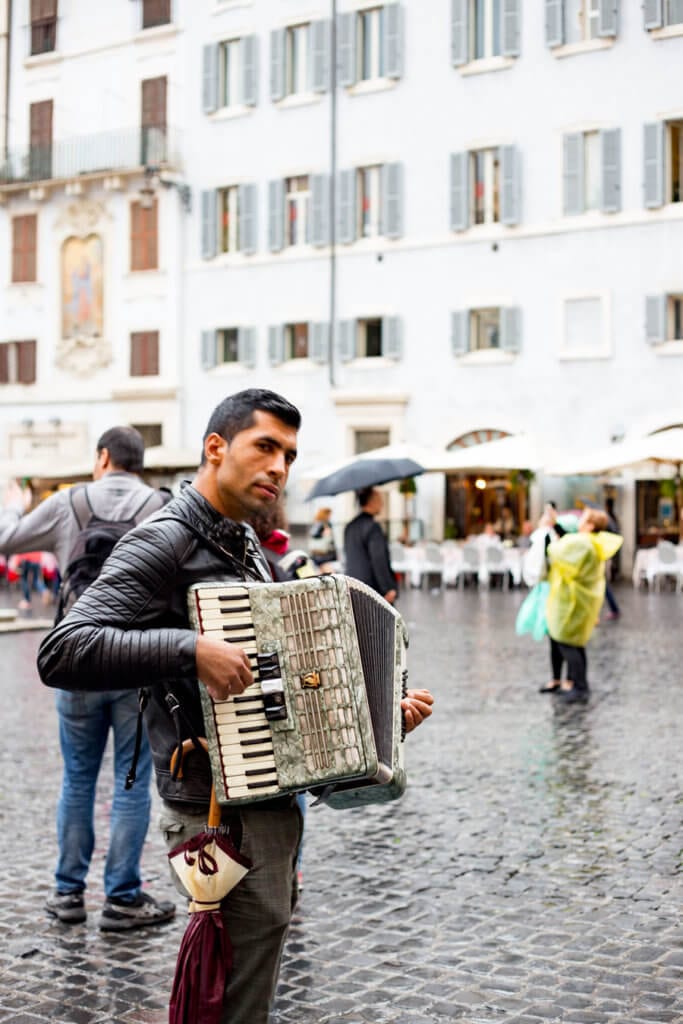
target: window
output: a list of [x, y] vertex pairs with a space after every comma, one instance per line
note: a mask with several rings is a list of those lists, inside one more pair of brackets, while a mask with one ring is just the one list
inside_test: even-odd
[[592, 210], [601, 210], [605, 212], [617, 212], [621, 207], [621, 138], [619, 129], [579, 132], [565, 135], [563, 140], [564, 215], [576, 215]]
[[35, 282], [37, 278], [37, 218], [35, 214], [12, 217], [12, 282]]
[[384, 60], [384, 23], [385, 13], [382, 7], [358, 12], [359, 49], [359, 60], [358, 77], [360, 81], [369, 80], [383, 77], [385, 73]]
[[30, 13], [31, 27], [31, 34], [30, 55], [36, 55], [54, 51], [56, 47], [57, 7], [57, 0], [31, 0]]
[[602, 300], [598, 296], [565, 300], [565, 325], [563, 349], [566, 355], [600, 354], [604, 348], [604, 337], [602, 317]]
[[600, 0], [565, 0], [565, 23], [566, 27], [565, 42], [571, 44], [598, 39], [600, 35]]
[[232, 253], [240, 251], [241, 246], [240, 239], [240, 186], [232, 186], [227, 188], [219, 190], [220, 243], [220, 251], [226, 253]]
[[241, 40], [233, 39], [219, 44], [219, 99], [218, 106], [225, 108], [235, 106], [241, 103]]
[[35, 340], [0, 343], [0, 384], [31, 384], [36, 382], [36, 352], [37, 344]]
[[669, 322], [669, 336], [672, 340], [683, 341], [683, 295], [676, 295], [674, 296], [669, 296], [668, 302]]
[[149, 206], [145, 206], [141, 201], [131, 203], [131, 271], [137, 271], [158, 269], [158, 239], [157, 216], [157, 200], [153, 199]]
[[298, 246], [305, 245], [308, 240], [308, 216], [310, 196], [309, 176], [298, 176], [286, 179], [285, 210], [285, 245], [290, 246]]
[[674, 341], [683, 341], [683, 293], [675, 293], [661, 296], [651, 296], [646, 298], [646, 339], [651, 344], [658, 344]]
[[500, 309], [494, 307], [471, 310], [470, 315], [470, 351], [476, 351], [500, 348]]
[[358, 323], [358, 336], [357, 340], [358, 344], [357, 354], [359, 358], [370, 358], [381, 357], [383, 353], [382, 338], [383, 340], [382, 319], [372, 319], [360, 320]]
[[357, 237], [378, 237], [381, 233], [381, 194], [382, 171], [381, 166], [373, 166], [358, 169], [358, 226]]
[[145, 29], [171, 23], [171, 0], [143, 0], [142, 5], [142, 28]]
[[390, 442], [390, 434], [389, 430], [384, 429], [360, 429], [354, 431], [354, 453], [358, 455], [387, 446]]
[[159, 446], [163, 443], [162, 440], [163, 433], [162, 428], [162, 424], [131, 424], [142, 436], [146, 448]]
[[217, 354], [217, 363], [235, 363], [239, 362], [239, 332], [237, 328], [223, 328], [216, 331]]
[[34, 180], [46, 179], [51, 177], [52, 171], [52, 138], [53, 102], [51, 99], [30, 104], [29, 112], [30, 124], [30, 142], [29, 165], [30, 177]]
[[669, 122], [668, 129], [669, 166], [670, 170], [668, 186], [668, 201], [674, 203], [683, 202], [683, 122]]
[[292, 95], [306, 93], [309, 89], [309, 75], [308, 62], [310, 25], [303, 24], [286, 28], [285, 48], [285, 95]]
[[498, 148], [473, 151], [470, 155], [471, 207], [471, 223], [476, 225], [483, 224], [500, 222], [500, 156]]
[[481, 59], [501, 55], [501, 0], [471, 0], [471, 39], [470, 43], [472, 59]]
[[461, 67], [473, 61], [485, 61], [493, 59], [501, 66], [500, 57], [510, 58], [520, 56], [520, 30], [521, 4], [515, 0], [452, 0], [451, 43], [451, 59], [454, 66]]
[[130, 338], [130, 377], [149, 376], [157, 376], [159, 372], [159, 331], [148, 331], [146, 332], [132, 332]]
[[339, 85], [350, 87], [360, 81], [371, 81], [381, 79], [399, 79], [403, 72], [404, 31], [403, 26], [403, 4], [391, 1], [387, 3], [339, 15], [337, 32], [339, 63]]
[[309, 358], [309, 325], [306, 321], [305, 323], [285, 324], [284, 339], [285, 348], [284, 357], [288, 360]]
[[166, 146], [167, 118], [167, 79], [164, 75], [151, 79], [143, 80], [141, 84], [141, 165], [153, 165], [165, 161], [167, 157]]
[[664, 0], [663, 5], [663, 19], [666, 26], [679, 24], [683, 24], [683, 4], [682, 0]]

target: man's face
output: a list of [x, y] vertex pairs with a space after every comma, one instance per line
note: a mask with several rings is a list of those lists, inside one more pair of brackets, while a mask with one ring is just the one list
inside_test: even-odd
[[216, 456], [215, 493], [215, 505], [224, 515], [237, 520], [247, 518], [250, 513], [270, 507], [280, 496], [286, 484], [290, 468], [296, 457], [297, 431], [269, 413], [255, 410], [253, 425], [237, 433], [230, 444], [215, 434], [206, 439], [206, 450]]
[[383, 492], [377, 490], [373, 490], [372, 494], [366, 506], [366, 509], [371, 515], [376, 516], [382, 512], [384, 504]]

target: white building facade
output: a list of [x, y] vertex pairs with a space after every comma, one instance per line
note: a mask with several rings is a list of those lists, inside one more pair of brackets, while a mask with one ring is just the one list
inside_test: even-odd
[[[382, 443], [405, 441], [444, 448], [463, 439], [529, 431], [568, 451], [683, 423], [683, 4], [675, 0], [468, 0], [336, 0], [319, 0], [116, 1], [102, 18], [85, 0], [59, 0], [55, 51], [30, 57], [30, 24], [41, 4], [13, 4], [7, 153], [34, 152], [26, 183], [10, 160], [2, 195], [0, 263], [4, 340], [37, 339], [35, 380], [0, 383], [0, 444], [12, 455], [22, 422], [76, 424], [92, 444], [100, 428], [123, 421], [157, 428], [148, 438], [185, 446], [196, 444], [212, 405], [241, 387], [265, 386], [284, 393], [304, 411], [300, 467], [293, 475], [287, 507], [292, 521], [308, 520], [306, 470]], [[101, 239], [102, 335], [81, 337], [64, 245], [72, 237], [79, 256], [93, 237]], [[12, 219], [33, 214], [39, 217], [35, 282], [13, 281]], [[156, 211], [157, 265], [133, 270], [132, 210], [142, 202]], [[441, 536], [448, 513], [442, 477], [421, 478], [416, 507], [429, 535]], [[39, 144], [48, 112], [31, 106], [52, 98], [52, 165], [45, 174]], [[58, 166], [61, 140], [82, 139], [91, 170], [75, 172], [70, 142]], [[633, 533], [634, 485], [626, 485], [621, 506], [623, 525]], [[123, 136], [113, 160], [102, 132]], [[337, 499], [337, 519], [350, 514], [348, 499]]]

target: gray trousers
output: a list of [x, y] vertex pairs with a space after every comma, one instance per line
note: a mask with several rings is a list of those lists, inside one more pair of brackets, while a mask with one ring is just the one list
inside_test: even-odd
[[[244, 878], [228, 895], [222, 905], [234, 954], [233, 970], [226, 987], [221, 1024], [266, 1024], [276, 988], [281, 956], [296, 895], [296, 859], [303, 828], [303, 818], [295, 803], [290, 809], [264, 810], [255, 805], [242, 807], [239, 812], [242, 831], [240, 852], [252, 861], [252, 867]], [[184, 814], [165, 802], [159, 822], [169, 850], [203, 830], [207, 813], [196, 815]], [[188, 895], [175, 872], [170, 868], [176, 888], [184, 895]]]

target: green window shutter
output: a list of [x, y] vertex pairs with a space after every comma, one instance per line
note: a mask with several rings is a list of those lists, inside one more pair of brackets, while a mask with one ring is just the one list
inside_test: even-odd
[[382, 204], [382, 232], [388, 239], [396, 239], [401, 237], [403, 233], [403, 166], [400, 162], [382, 165], [381, 180]]
[[257, 186], [253, 184], [244, 184], [239, 187], [240, 235], [241, 251], [246, 255], [253, 255], [257, 249]]
[[203, 47], [202, 54], [202, 111], [207, 114], [216, 111], [218, 104], [218, 44], [208, 44]]
[[330, 22], [326, 20], [318, 20], [311, 22], [309, 30], [309, 62], [310, 86], [313, 93], [324, 93], [329, 89], [330, 75]]
[[339, 78], [339, 84], [343, 87], [349, 87], [355, 84], [357, 80], [356, 47], [356, 37], [357, 17], [356, 12], [338, 14], [337, 25], [337, 38]]
[[238, 330], [238, 359], [246, 368], [254, 368], [256, 361], [256, 329], [252, 327], [240, 327]]
[[382, 43], [383, 49], [385, 76], [391, 79], [400, 79], [403, 72], [403, 52], [404, 48], [403, 33], [403, 9], [401, 4], [397, 2], [385, 4], [384, 11], [384, 33]]
[[465, 230], [469, 227], [470, 215], [469, 173], [469, 152], [451, 154], [450, 159], [450, 226], [452, 231], [460, 231]]
[[584, 177], [584, 136], [582, 132], [565, 134], [563, 141], [563, 170], [564, 192], [563, 211], [565, 215], [571, 216], [583, 213], [585, 208], [584, 195], [585, 190]]
[[202, 369], [207, 370], [214, 368], [217, 364], [217, 334], [216, 330], [206, 330], [201, 332], [201, 361]]
[[644, 12], [644, 26], [646, 30], [652, 30], [663, 26], [663, 0], [644, 0], [643, 8]]
[[452, 354], [456, 357], [460, 357], [468, 353], [469, 349], [469, 312], [466, 310], [451, 313], [451, 346]]
[[284, 325], [269, 326], [268, 333], [268, 359], [271, 366], [279, 366], [284, 360]]
[[664, 206], [665, 196], [665, 157], [666, 127], [664, 122], [660, 121], [644, 125], [644, 206], [649, 209]]
[[318, 364], [324, 364], [328, 362], [329, 356], [329, 324], [326, 322], [309, 323], [310, 353], [310, 357], [312, 361]]
[[599, 0], [598, 36], [603, 38], [608, 37], [615, 37], [617, 34], [619, 10], [619, 0]]
[[453, 66], [458, 67], [468, 63], [470, 59], [469, 46], [469, 27], [468, 23], [469, 5], [469, 0], [451, 0], [451, 62]]
[[500, 315], [500, 346], [502, 351], [515, 354], [519, 353], [521, 349], [521, 310], [517, 307], [501, 308]]
[[269, 251], [276, 252], [282, 250], [284, 245], [285, 187], [284, 179], [278, 179], [269, 182]]
[[348, 244], [355, 241], [357, 236], [357, 171], [353, 169], [340, 171], [338, 179], [338, 241], [342, 244]]
[[520, 8], [522, 0], [502, 0], [502, 55], [506, 57], [519, 57], [520, 51], [521, 13]]
[[242, 38], [240, 45], [240, 53], [242, 65], [241, 71], [242, 77], [242, 103], [247, 106], [256, 106], [258, 102], [258, 37], [254, 35], [247, 35]]
[[216, 256], [217, 248], [217, 232], [218, 224], [217, 201], [217, 193], [215, 189], [201, 192], [201, 255], [204, 260], [212, 259]]
[[501, 146], [500, 150], [501, 170], [501, 222], [506, 225], [513, 226], [518, 224], [520, 220], [521, 176], [521, 158], [516, 146]]
[[602, 185], [601, 208], [603, 212], [610, 213], [618, 212], [621, 208], [621, 129], [612, 129], [600, 132], [601, 144], [601, 166]]
[[397, 361], [401, 359], [403, 354], [403, 340], [402, 321], [400, 317], [394, 316], [389, 316], [382, 319], [382, 356]]
[[666, 295], [646, 296], [645, 319], [645, 329], [646, 341], [650, 344], [659, 344], [668, 340], [668, 304]]
[[357, 341], [356, 337], [357, 331], [356, 320], [344, 320], [339, 322], [338, 327], [338, 346], [339, 358], [342, 363], [348, 362], [356, 358], [357, 352]]
[[545, 0], [545, 38], [547, 47], [555, 47], [563, 44], [565, 38], [564, 19], [565, 15], [564, 8], [564, 0]]
[[321, 247], [329, 244], [329, 203], [330, 199], [329, 186], [329, 176], [325, 174], [315, 174], [310, 177], [311, 196], [310, 207], [310, 239], [312, 246]]
[[285, 44], [286, 36], [285, 29], [277, 29], [270, 32], [270, 96], [273, 103], [283, 99], [285, 92]]

